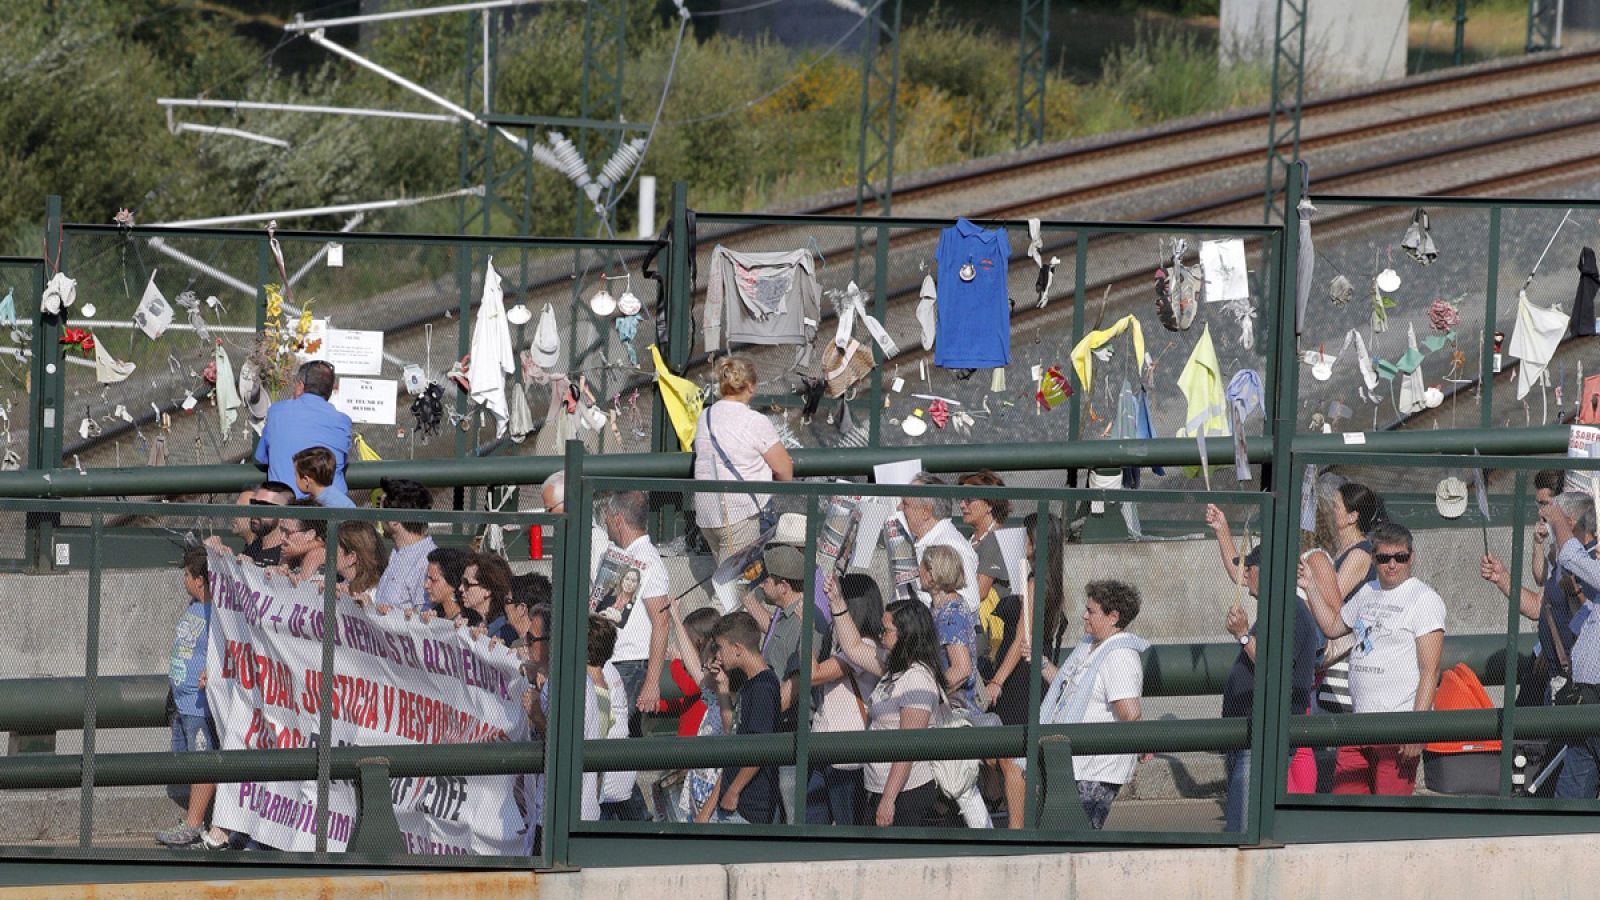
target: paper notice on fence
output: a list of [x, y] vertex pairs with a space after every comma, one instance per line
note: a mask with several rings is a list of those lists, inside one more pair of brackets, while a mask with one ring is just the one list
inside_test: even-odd
[[874, 470], [874, 480], [876, 484], [885, 485], [890, 484], [909, 485], [922, 470], [922, 463], [920, 459], [907, 460], [875, 465]]
[[337, 389], [330, 402], [335, 408], [349, 416], [354, 423], [392, 425], [396, 424], [398, 384], [395, 380], [342, 377], [338, 380]]
[[[427, 623], [396, 610], [382, 616], [340, 597], [333, 622], [325, 622], [322, 588], [311, 582], [296, 584], [215, 550], [208, 555], [214, 607], [210, 619], [206, 695], [224, 750], [314, 747], [329, 741], [336, 747], [526, 741], [529, 726], [520, 701], [527, 686], [516, 653], [437, 618]], [[527, 775], [398, 777], [390, 784], [397, 820], [408, 852], [439, 855], [523, 855], [532, 847], [527, 814]], [[285, 851], [315, 850], [317, 784], [312, 781], [219, 784], [213, 813], [215, 824]], [[333, 782], [329, 800], [328, 849], [344, 851], [357, 818], [356, 796], [350, 782]], [[331, 629], [336, 646], [331, 693], [332, 734], [319, 736], [323, 631]]]
[[[1600, 459], [1600, 426], [1574, 425], [1569, 429], [1568, 457], [1576, 459]], [[1569, 471], [1566, 475], [1566, 489], [1588, 493], [1596, 499], [1596, 503], [1600, 506], [1600, 471]]]

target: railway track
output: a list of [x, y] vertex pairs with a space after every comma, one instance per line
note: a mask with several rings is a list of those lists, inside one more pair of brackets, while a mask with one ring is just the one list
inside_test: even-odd
[[[904, 187], [895, 194], [896, 212], [937, 203], [964, 209], [972, 219], [1058, 218], [1090, 207], [1119, 205], [1133, 211], [1099, 218], [1159, 222], [1200, 221], [1246, 223], [1259, 211], [1260, 148], [1247, 139], [1265, 127], [1265, 113], [1257, 111], [1184, 125], [1169, 132], [1137, 135], [1048, 151], [1025, 159], [1005, 159], [944, 174]], [[1490, 128], [1484, 123], [1521, 111], [1553, 107], [1600, 112], [1587, 98], [1600, 84], [1600, 51], [1534, 58], [1307, 102], [1301, 152], [1310, 159], [1345, 152], [1360, 161], [1317, 176], [1313, 190], [1353, 192], [1382, 176], [1455, 162], [1465, 171], [1479, 159], [1513, 148], [1566, 139], [1600, 123], [1596, 116], [1570, 114], [1560, 121], [1538, 127]], [[1544, 164], [1447, 179], [1421, 190], [1441, 194], [1504, 192], [1519, 184], [1600, 168], [1600, 156], [1580, 155]], [[890, 248], [889, 329], [896, 335], [912, 335], [906, 324], [918, 280], [894, 276], [931, 256], [937, 228], [894, 234]], [[1090, 296], [1098, 297], [1109, 287], [1108, 316], [1146, 302], [1154, 255], [1142, 238], [1138, 249], [1130, 239], [1109, 255], [1138, 261], [1088, 280]], [[742, 249], [790, 248], [806, 244], [805, 230], [786, 223], [702, 228], [699, 269], [705, 273], [713, 243], [738, 240]], [[445, 309], [413, 308], [414, 313], [385, 324], [391, 346], [399, 355], [420, 359], [421, 333], [426, 325], [446, 320]], [[572, 285], [571, 266], [535, 266], [531, 280], [516, 297], [529, 304], [568, 302]], [[1411, 153], [1393, 154], [1393, 136], [1450, 128], [1489, 133]], [[1167, 150], [1182, 160], [1106, 178], [1072, 177], [1074, 171]], [[1059, 302], [1044, 310], [1018, 308], [1012, 330], [1053, 328], [1070, 317], [1070, 304]], [[116, 433], [109, 428], [107, 436], [70, 448], [92, 464], [105, 464], [97, 450]], [[1032, 279], [1032, 263], [1023, 255], [1012, 262], [1017, 296]], [[853, 211], [853, 203], [834, 202], [803, 209], [806, 215], [827, 216]], [[1068, 182], [1062, 188], [1041, 193], [1015, 187], [1039, 179]], [[853, 252], [853, 243], [830, 242], [818, 249], [830, 260]], [[1393, 107], [1422, 101], [1432, 108], [1387, 115]], [[432, 282], [413, 292], [422, 296], [454, 290]], [[1381, 113], [1355, 123], [1336, 121], [1376, 107]], [[895, 358], [902, 365], [914, 365], [923, 355], [919, 348]], [[1027, 199], [982, 203], [982, 197], [1020, 193]], [[1146, 194], [1169, 194], [1184, 186], [1189, 196], [1176, 202]], [[1199, 154], [1178, 152], [1195, 142], [1210, 143]], [[1448, 98], [1462, 92], [1485, 94], [1449, 104]], [[690, 362], [697, 375], [706, 358], [699, 353]], [[1070, 260], [1057, 274], [1070, 282]], [[1061, 255], [1071, 241], [1046, 250]], [[870, 259], [861, 277], [871, 284]], [[1108, 247], [1097, 241], [1095, 259]]]

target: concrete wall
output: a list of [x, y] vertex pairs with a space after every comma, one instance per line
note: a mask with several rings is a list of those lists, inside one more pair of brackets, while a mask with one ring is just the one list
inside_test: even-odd
[[[1169, 898], [1343, 898], [1366, 895], [1362, 885], [1382, 884], [1381, 895], [1401, 898], [1428, 897], [1555, 898], [1592, 896], [1596, 868], [1591, 835], [1305, 845], [1268, 849], [1198, 849], [1060, 853], [1020, 856], [771, 864], [589, 869], [562, 873], [466, 873], [84, 885], [53, 889], [52, 896], [124, 900], [197, 896], [266, 900], [319, 896], [403, 900], [439, 897], [613, 898], [692, 897], [701, 900], [774, 900], [794, 897], [824, 900], [901, 900], [906, 897], [943, 898], [1016, 897], [1105, 898], [1133, 888], [1138, 896]], [[0, 900], [39, 897], [39, 887], [0, 888]], [[93, 868], [80, 867], [78, 877], [93, 878]]]
[[[1343, 0], [1339, 2], [1308, 2], [1306, 54], [1308, 82], [1322, 87], [1371, 83], [1402, 78], [1406, 75], [1407, 31], [1409, 16], [1407, 0]], [[1265, 58], [1270, 64], [1278, 0], [1222, 0], [1220, 46], [1224, 66], [1238, 59]]]

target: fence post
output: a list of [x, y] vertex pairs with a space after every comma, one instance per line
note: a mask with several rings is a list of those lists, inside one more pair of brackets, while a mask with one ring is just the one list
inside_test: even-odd
[[[1296, 590], [1298, 517], [1296, 501], [1300, 482], [1293, 471], [1290, 451], [1298, 413], [1296, 321], [1294, 302], [1297, 288], [1298, 232], [1283, 226], [1266, 239], [1277, 243], [1276, 297], [1269, 297], [1266, 308], [1279, 310], [1269, 361], [1268, 384], [1277, 387], [1267, 435], [1273, 446], [1271, 467], [1263, 466], [1263, 480], [1273, 499], [1263, 504], [1263, 600], [1258, 603], [1257, 639], [1256, 692], [1252, 709], [1251, 762], [1247, 827], [1239, 840], [1253, 845], [1273, 839], [1277, 798], [1286, 781], [1288, 755], [1288, 698], [1294, 658], [1284, 649], [1293, 647], [1294, 603], [1298, 602]], [[1285, 170], [1286, 210], [1295, 210], [1301, 198], [1301, 184], [1294, 166]]]
[[347, 847], [347, 852], [376, 855], [398, 855], [406, 852], [394, 811], [390, 787], [389, 760], [384, 757], [369, 757], [358, 760], [357, 788], [356, 792], [357, 816]]
[[584, 685], [588, 617], [586, 593], [590, 548], [593, 498], [582, 474], [586, 452], [581, 441], [574, 439], [566, 443], [564, 466], [564, 537], [557, 569], [556, 600], [547, 632], [550, 639], [550, 706], [547, 712], [547, 732], [544, 738], [545, 812], [541, 850], [550, 866], [559, 868], [567, 866], [572, 828], [581, 813], [581, 749], [584, 725]]
[[1077, 791], [1071, 743], [1067, 737], [1057, 735], [1042, 738], [1039, 743], [1038, 759], [1044, 782], [1044, 796], [1039, 813], [1037, 827], [1045, 831], [1072, 831], [1089, 832], [1091, 828]]
[[[64, 393], [63, 353], [59, 341], [60, 329], [66, 314], [47, 316], [40, 310], [32, 340], [29, 448], [27, 465], [32, 469], [52, 469], [60, 464]], [[53, 565], [52, 547], [54, 530], [59, 523], [59, 515], [50, 513], [27, 513], [27, 530], [31, 538], [28, 552], [36, 569], [44, 570]], [[49, 195], [46, 204], [45, 247], [45, 265], [50, 268], [52, 276], [59, 271], [63, 249], [63, 225], [61, 196]], [[42, 300], [44, 285], [40, 283], [37, 296]]]

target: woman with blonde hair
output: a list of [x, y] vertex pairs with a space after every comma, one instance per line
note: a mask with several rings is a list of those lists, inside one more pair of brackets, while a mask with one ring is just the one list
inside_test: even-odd
[[[721, 399], [703, 410], [697, 423], [694, 441], [695, 459], [694, 476], [697, 480], [753, 482], [786, 481], [793, 477], [793, 462], [769, 419], [748, 406], [757, 389], [757, 373], [752, 363], [737, 355], [720, 358], [715, 365]], [[760, 538], [762, 514], [770, 507], [770, 495], [736, 491], [697, 493], [694, 498], [697, 521], [718, 563]]]

